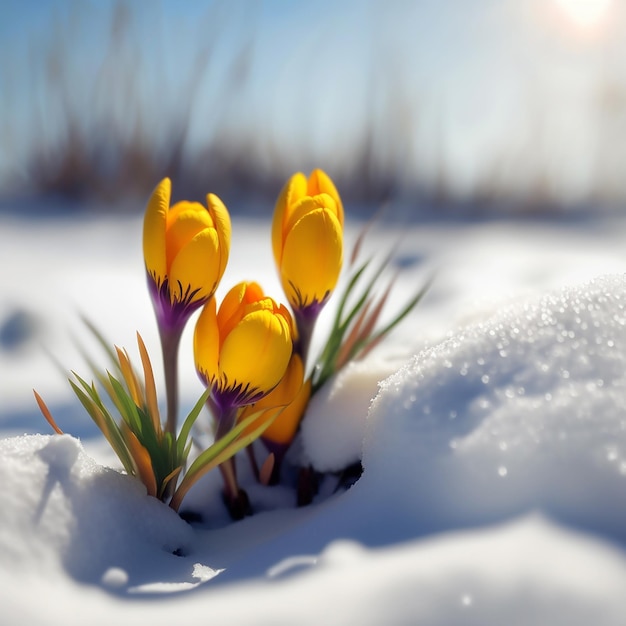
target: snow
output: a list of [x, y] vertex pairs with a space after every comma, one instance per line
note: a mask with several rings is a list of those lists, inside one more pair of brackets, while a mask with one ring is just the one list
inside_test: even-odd
[[[472, 520], [481, 524], [536, 509], [576, 526], [590, 528], [623, 541], [626, 509], [622, 496], [626, 474], [626, 403], [623, 392], [626, 385], [626, 311], [626, 279], [622, 276], [605, 276], [579, 286], [568, 287], [503, 309], [490, 318], [462, 330], [444, 342], [413, 357], [407, 365], [383, 382], [371, 409], [364, 449], [365, 473], [381, 484], [394, 482], [398, 491], [412, 494], [406, 506], [421, 524], [456, 525]], [[411, 476], [401, 470], [409, 465], [413, 468]]]
[[[621, 624], [626, 606], [626, 498], [626, 335], [625, 222], [620, 218], [428, 223], [382, 228], [370, 235], [370, 250], [395, 249], [394, 264], [401, 269], [391, 307], [399, 305], [437, 269], [437, 278], [421, 306], [374, 352], [340, 372], [313, 400], [296, 448], [319, 470], [333, 472], [362, 457], [365, 472], [349, 490], [334, 492], [327, 486], [310, 507], [293, 508], [290, 488], [246, 485], [257, 514], [229, 524], [219, 500], [219, 477], [210, 476], [189, 494], [190, 507], [206, 510], [205, 523], [190, 525], [146, 493], [138, 482], [123, 474], [88, 417], [83, 414], [43, 347], [66, 367], [86, 371], [72, 337], [87, 340], [76, 310], [85, 313], [116, 343], [132, 349], [139, 329], [151, 351], [159, 350], [141, 265], [140, 219], [92, 217], [45, 222], [1, 216], [0, 247], [11, 262], [0, 278], [0, 474], [4, 500], [0, 512], [0, 593], [3, 621], [36, 624], [172, 624], [211, 620], [260, 624], [379, 623], [476, 624]], [[235, 217], [231, 261], [221, 289], [244, 277], [258, 279], [270, 293], [279, 293], [269, 245], [269, 223]], [[183, 338], [181, 385], [183, 403], [190, 406], [202, 391], [190, 361], [189, 334]], [[32, 386], [42, 393], [66, 436], [51, 435], [32, 398]], [[359, 224], [348, 224], [348, 239], [354, 240]]]
[[308, 408], [309, 418], [302, 423], [301, 434], [302, 456], [319, 472], [337, 472], [361, 459], [367, 416], [372, 399], [376, 396], [379, 383], [397, 370], [402, 362], [378, 358], [372, 358], [349, 363], [313, 396]]

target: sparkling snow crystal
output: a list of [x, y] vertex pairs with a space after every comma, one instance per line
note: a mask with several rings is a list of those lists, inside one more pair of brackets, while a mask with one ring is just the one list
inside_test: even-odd
[[404, 493], [404, 504], [423, 520], [440, 517], [451, 523], [460, 520], [486, 520], [538, 507], [555, 516], [613, 534], [624, 534], [626, 514], [626, 340], [625, 325], [626, 279], [622, 276], [606, 276], [579, 287], [568, 288], [500, 311], [489, 319], [458, 332], [443, 343], [415, 356], [405, 367], [385, 381], [371, 409], [364, 453], [365, 477], [379, 485], [394, 485], [393, 494]]

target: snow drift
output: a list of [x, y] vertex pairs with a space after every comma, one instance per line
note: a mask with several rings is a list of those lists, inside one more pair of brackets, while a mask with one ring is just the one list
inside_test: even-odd
[[[4, 504], [0, 511], [0, 591], [5, 613], [33, 623], [80, 623], [79, 616], [95, 624], [187, 621], [199, 618], [239, 622], [315, 624], [330, 617], [342, 623], [517, 623], [619, 624], [624, 613], [626, 500], [626, 421], [624, 391], [626, 384], [626, 278], [615, 275], [518, 301], [420, 351], [376, 387], [373, 373], [389, 367], [379, 360], [352, 366], [308, 412], [301, 442], [310, 460], [320, 468], [334, 469], [362, 453], [365, 473], [353, 487], [302, 509], [280, 508], [216, 530], [189, 526], [166, 507], [150, 497], [136, 481], [95, 463], [70, 436], [28, 436], [0, 441], [0, 473], [4, 487]], [[351, 425], [347, 436], [343, 413]]]

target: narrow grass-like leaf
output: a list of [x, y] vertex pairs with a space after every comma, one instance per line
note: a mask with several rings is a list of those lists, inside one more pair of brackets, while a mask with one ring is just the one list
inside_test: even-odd
[[327, 342], [318, 360], [314, 369], [314, 376], [316, 381], [322, 378], [326, 379], [329, 375], [328, 372], [332, 371], [332, 365], [339, 350], [346, 330], [342, 323], [344, 311], [351, 293], [356, 286], [361, 276], [368, 266], [369, 260], [356, 271], [348, 283], [339, 303]]
[[191, 487], [205, 474], [233, 456], [242, 449], [258, 438], [273, 420], [269, 420], [254, 430], [248, 431], [249, 426], [258, 419], [260, 412], [251, 415], [237, 424], [225, 435], [199, 455], [190, 466], [175, 492], [169, 505], [177, 512], [184, 497]]
[[121, 349], [116, 346], [115, 348], [117, 353], [119, 363], [123, 378], [126, 384], [127, 389], [133, 401], [137, 406], [143, 405], [141, 388], [138, 380], [130, 362], [130, 359], [126, 351]]
[[126, 444], [118, 426], [103, 406], [100, 406], [75, 383], [70, 379], [70, 384], [82, 405], [101, 431], [122, 463], [126, 471], [130, 474], [134, 474], [134, 465]]
[[153, 427], [156, 433], [161, 433], [161, 424], [157, 398], [156, 387], [153, 370], [147, 349], [141, 335], [137, 332], [137, 339], [140, 356], [144, 373], [144, 383], [146, 402], [149, 415], [152, 419]]
[[[96, 379], [108, 396], [117, 412], [122, 415], [125, 409], [124, 405], [120, 401], [111, 380], [112, 376], [109, 371], [104, 372], [95, 372]], [[104, 402], [99, 398], [100, 405], [104, 406]]]
[[138, 412], [137, 406], [119, 381], [109, 373], [109, 377], [115, 396], [119, 402], [118, 407], [123, 418], [126, 423], [135, 434], [140, 435], [143, 431], [143, 425]]
[[344, 338], [352, 323], [359, 320], [358, 316], [362, 316], [362, 312], [369, 307], [368, 300], [374, 287], [391, 258], [390, 253], [379, 265], [360, 295], [347, 314], [345, 314], [348, 301], [364, 272], [370, 264], [370, 259], [359, 267], [350, 280], [342, 296], [327, 343], [318, 361], [314, 371], [313, 390], [317, 391], [337, 370], [338, 355], [345, 344]]
[[370, 340], [375, 327], [395, 281], [395, 279], [390, 282], [382, 295], [372, 310], [369, 309], [375, 300], [369, 300], [363, 308], [363, 312], [357, 319], [349, 336], [343, 343], [335, 364], [334, 370], [338, 371], [349, 361], [357, 356], [359, 352]]
[[138, 439], [125, 422], [122, 422], [122, 432], [131, 454], [136, 468], [137, 476], [146, 487], [148, 494], [157, 498], [157, 485], [151, 459], [148, 450], [140, 443]]
[[170, 482], [178, 477], [182, 471], [183, 467], [181, 465], [177, 467], [164, 478], [159, 486], [157, 496], [159, 499], [163, 499], [164, 496], [168, 489]]
[[363, 264], [363, 265], [358, 268], [349, 281], [339, 303], [332, 328], [331, 335], [336, 330], [342, 326], [342, 320], [345, 308], [351, 293], [355, 289], [358, 282], [370, 263], [370, 259]]
[[[372, 300], [368, 300], [363, 307], [347, 337], [340, 346], [334, 361], [329, 368], [331, 375], [343, 367], [353, 356], [355, 346], [362, 337], [364, 333], [363, 328], [369, 325], [368, 313], [373, 302]], [[316, 383], [318, 387], [324, 384], [325, 380], [320, 379]]]
[[199, 415], [209, 396], [211, 390], [207, 389], [200, 397], [184, 421], [177, 439], [177, 458], [182, 460], [186, 459], [187, 455], [185, 451], [188, 449], [187, 440], [194, 423]]
[[364, 305], [378, 280], [391, 258], [391, 254], [389, 254], [378, 267], [366, 287], [365, 287], [361, 296], [355, 304], [349, 314], [341, 325], [344, 330], [344, 332]]
[[[110, 416], [107, 409], [102, 401], [94, 383], [89, 384], [75, 372], [72, 373], [82, 387], [87, 396], [95, 406], [99, 408], [104, 413], [115, 423]], [[70, 383], [76, 392], [78, 388], [70, 378]]]
[[176, 456], [176, 451], [175, 436], [171, 433], [165, 433], [161, 436], [157, 435], [153, 430], [148, 416], [144, 414], [143, 417], [146, 423], [143, 435], [140, 440], [150, 453], [152, 459], [154, 471], [157, 480], [162, 482], [169, 473], [176, 467], [183, 464]]
[[432, 284], [433, 279], [432, 276], [420, 290], [390, 322], [384, 327], [373, 335], [365, 344], [362, 349], [363, 350], [359, 356], [362, 357], [368, 353], [392, 330], [417, 306]]
[[58, 426], [42, 397], [33, 389], [34, 396], [41, 412], [46, 420], [56, 433], [61, 435], [65, 433], [61, 430]]

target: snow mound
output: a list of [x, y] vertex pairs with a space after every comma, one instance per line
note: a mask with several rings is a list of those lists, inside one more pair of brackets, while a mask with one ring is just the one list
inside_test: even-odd
[[567, 288], [503, 309], [489, 319], [458, 332], [444, 342], [415, 356], [407, 365], [383, 382], [370, 410], [363, 455], [365, 474], [357, 486], [383, 499], [378, 503], [425, 526], [443, 527], [479, 523], [538, 509], [573, 524], [624, 539], [626, 532], [626, 366], [626, 277], [604, 276], [584, 285]]
[[349, 363], [313, 396], [301, 425], [300, 433], [304, 457], [317, 471], [328, 472], [340, 471], [351, 464], [359, 461], [361, 457], [367, 416], [370, 405], [378, 390], [379, 382], [395, 372], [402, 365], [389, 359], [381, 359], [376, 353], [373, 358]]
[[[0, 480], [3, 485], [3, 505], [0, 509], [0, 586], [5, 594], [15, 579], [16, 571], [35, 572], [46, 578], [64, 571], [77, 581], [103, 585], [112, 588], [141, 586], [162, 579], [150, 580], [149, 576], [172, 575], [184, 578], [176, 564], [182, 560], [174, 553], [183, 553], [192, 538], [192, 529], [172, 511], [153, 498], [147, 496], [144, 487], [135, 479], [98, 465], [84, 453], [79, 441], [67, 435], [55, 436], [30, 435], [0, 440]], [[193, 571], [186, 576], [191, 581]]]
[[[510, 523], [465, 533], [452, 533], [426, 541], [411, 541], [382, 550], [372, 550], [347, 540], [333, 542], [318, 556], [316, 569], [295, 580], [285, 589], [294, 605], [307, 606], [306, 616], [299, 619], [298, 624], [317, 624], [327, 622], [347, 624], [411, 624], [422, 623], [432, 625], [471, 624], [554, 624], [585, 625], [596, 623], [605, 626], [621, 624], [626, 606], [619, 588], [626, 582], [626, 562], [606, 544], [556, 526], [537, 514]], [[313, 584], [325, 602], [315, 602], [307, 592]]]
[[351, 489], [306, 508], [269, 511], [220, 529], [193, 528], [145, 492], [140, 482], [94, 462], [74, 437], [36, 435], [0, 440], [0, 473], [4, 498], [0, 513], [0, 600], [9, 619], [52, 624], [171, 623], [203, 620], [267, 624], [363, 623], [494, 624], [516, 623], [621, 624], [625, 610], [626, 546], [626, 277], [608, 276], [505, 307], [490, 317], [451, 334], [448, 339], [417, 354], [401, 368], [377, 358], [348, 366], [315, 401], [303, 427], [303, 447], [319, 469], [327, 471], [343, 467], [362, 455], [365, 473]]

